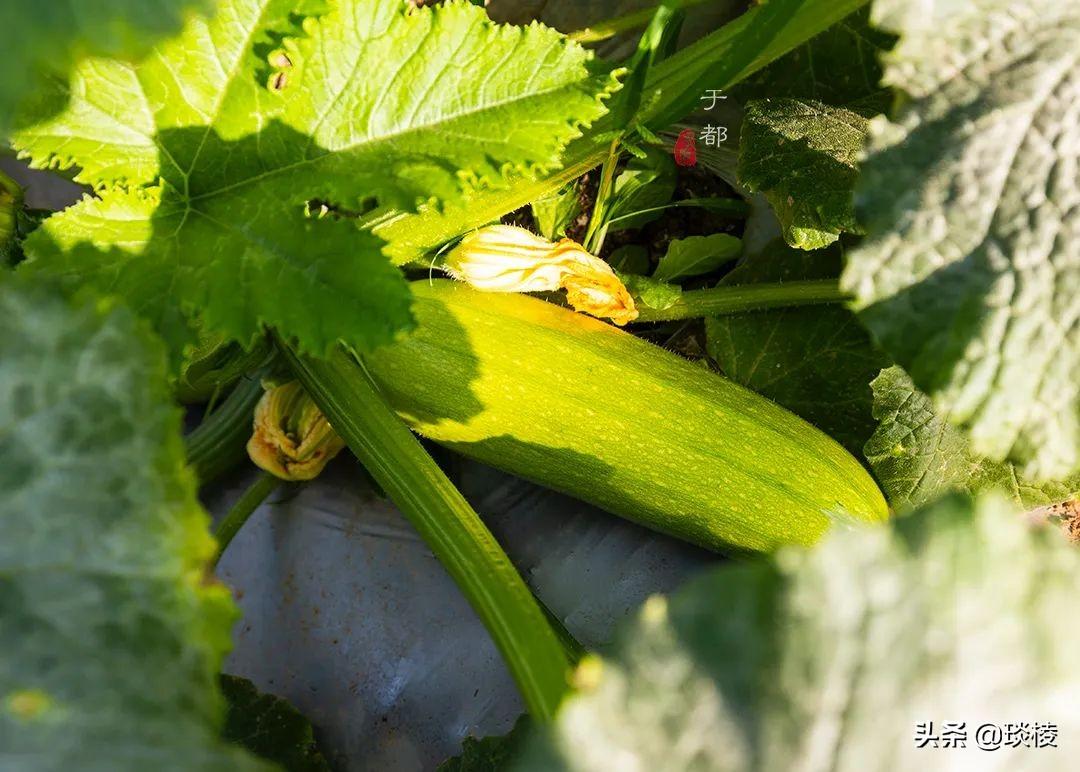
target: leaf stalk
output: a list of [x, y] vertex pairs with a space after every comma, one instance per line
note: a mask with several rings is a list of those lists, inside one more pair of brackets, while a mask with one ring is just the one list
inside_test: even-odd
[[286, 344], [280, 346], [295, 374], [358, 459], [409, 520], [457, 584], [487, 628], [505, 660], [531, 714], [540, 721], [551, 720], [566, 690], [569, 662], [566, 651], [531, 592], [489, 530], [400, 418], [390, 408], [362, 363], [338, 347], [326, 360], [303, 356]]
[[640, 305], [637, 322], [659, 322], [728, 315], [737, 313], [759, 311], [783, 307], [801, 306], [842, 302], [850, 297], [840, 289], [838, 280], [828, 279], [727, 286], [683, 292], [677, 302], [665, 309], [655, 309]]

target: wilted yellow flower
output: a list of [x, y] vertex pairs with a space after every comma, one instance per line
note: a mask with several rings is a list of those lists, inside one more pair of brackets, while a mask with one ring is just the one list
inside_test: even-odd
[[615, 324], [624, 325], [638, 316], [632, 297], [607, 263], [589, 253], [579, 244], [569, 239], [564, 239], [555, 244], [522, 228], [505, 225], [495, 225], [482, 228], [466, 236], [446, 257], [444, 267], [453, 277], [483, 291], [506, 292], [533, 292], [566, 289], [568, 302], [577, 310], [599, 317], [609, 317]]
[[334, 431], [319, 409], [298, 382], [293, 381], [267, 390], [257, 404], [254, 414], [254, 432], [247, 445], [247, 450], [253, 462], [261, 468], [284, 480], [291, 481], [309, 480], [315, 478], [330, 460], [342, 450], [344, 443]]
[[576, 310], [598, 317], [608, 317], [614, 324], [622, 326], [637, 318], [638, 312], [629, 291], [607, 263], [585, 251], [579, 244], [569, 239], [563, 239], [555, 245], [551, 254], [552, 258], [570, 266], [570, 270], [562, 277], [561, 286], [567, 291], [567, 300]]

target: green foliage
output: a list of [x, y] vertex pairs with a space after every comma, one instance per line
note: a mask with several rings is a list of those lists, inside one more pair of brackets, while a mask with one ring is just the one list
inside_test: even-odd
[[882, 69], [879, 59], [894, 43], [894, 37], [871, 26], [869, 8], [863, 7], [838, 22], [781, 58], [743, 81], [732, 90], [733, 95], [744, 102], [764, 98], [792, 98], [823, 103], [836, 106], [852, 105], [867, 106], [876, 105], [879, 112], [888, 105], [889, 90], [881, 85]]
[[317, 747], [311, 725], [301, 713], [285, 700], [270, 694], [260, 693], [248, 679], [224, 674], [221, 678], [221, 688], [228, 705], [225, 723], [222, 733], [224, 738], [245, 748], [257, 756], [277, 764], [287, 772], [329, 772], [330, 768]]
[[880, 55], [892, 45], [892, 37], [870, 26], [868, 10], [862, 8], [736, 87], [734, 95], [748, 104], [742, 129], [738, 177], [750, 190], [764, 192], [776, 212], [789, 245], [802, 249], [819, 249], [836, 241], [841, 232], [861, 233], [855, 217], [852, 193], [857, 175], [856, 163], [868, 132], [868, 120], [888, 105], [889, 92], [881, 86]]
[[[647, 273], [651, 268], [649, 248], [639, 244], [627, 244], [616, 248], [608, 255], [607, 261], [618, 274], [639, 275]], [[622, 275], [624, 282], [627, 277]]]
[[18, 217], [22, 207], [22, 192], [21, 187], [0, 170], [0, 266], [10, 265], [13, 261], [13, 256], [18, 252]]
[[198, 344], [186, 353], [175, 388], [175, 397], [183, 404], [192, 404], [202, 402], [212, 403], [240, 378], [250, 373], [256, 373], [273, 359], [273, 350], [264, 337], [259, 339], [248, 350], [234, 342], [230, 342], [222, 334], [212, 334], [199, 339]]
[[867, 4], [866, 0], [770, 0], [758, 4], [717, 33], [704, 37], [655, 68], [655, 74], [646, 85], [646, 102], [656, 93], [661, 97], [647, 109], [644, 121], [649, 128], [662, 130], [700, 106], [701, 95], [711, 89], [728, 90], [772, 62], [804, 44], [817, 33], [825, 30]]
[[676, 166], [670, 153], [662, 149], [648, 147], [643, 158], [631, 158], [622, 172], [616, 176], [612, 193], [605, 215], [608, 233], [640, 227], [660, 217], [661, 212], [642, 212], [668, 204], [674, 193], [677, 181]]
[[[873, 397], [869, 383], [889, 361], [874, 345], [853, 313], [840, 305], [816, 305], [730, 315], [706, 319], [706, 343], [708, 352], [728, 377], [764, 395], [825, 431], [858, 457], [876, 425], [872, 413]], [[831, 278], [839, 275], [842, 257], [837, 249], [806, 253], [791, 249], [778, 239], [766, 249], [753, 256], [722, 279], [721, 286]]]
[[737, 257], [743, 247], [739, 238], [726, 234], [714, 234], [706, 236], [692, 236], [681, 239], [673, 239], [653, 274], [653, 278], [662, 282], [673, 282], [681, 279], [709, 273]]
[[666, 310], [676, 304], [682, 295], [682, 289], [677, 285], [666, 283], [651, 277], [629, 274], [619, 274], [619, 276], [634, 299], [639, 309], [646, 308], [658, 310]]
[[[922, 772], [933, 754], [948, 754], [953, 767], [1008, 772], [1056, 771], [1070, 767], [1061, 739], [1080, 731], [1080, 719], [1065, 707], [1080, 684], [1074, 655], [1080, 639], [1074, 608], [1080, 588], [1080, 554], [1054, 528], [1035, 529], [996, 500], [974, 505], [967, 499], [953, 496], [880, 528], [837, 529], [814, 550], [781, 552], [772, 562], [723, 566], [689, 583], [669, 598], [650, 598], [605, 659], [587, 658], [576, 673], [582, 693], [566, 702], [546, 739], [533, 745], [517, 769], [548, 772], [622, 769], [751, 770], [826, 769], [855, 772], [871, 769]], [[1059, 730], [1058, 748], [1004, 748], [992, 753], [975, 748], [974, 731], [982, 723], [1053, 722]], [[932, 722], [939, 733], [944, 721], [966, 721], [970, 741], [966, 749], [919, 749], [913, 740], [918, 722]]]
[[765, 193], [781, 224], [785, 240], [794, 247], [809, 250], [820, 249], [836, 241], [842, 232], [861, 233], [855, 217], [852, 193], [857, 175], [856, 163], [867, 135], [870, 113], [832, 106], [819, 102], [795, 99], [767, 99], [749, 103], [742, 128], [738, 169], [739, 180], [751, 191]]
[[531, 203], [530, 206], [538, 232], [550, 241], [565, 237], [567, 230], [582, 213], [582, 204], [577, 184], [569, 184], [564, 187]]
[[[867, 4], [867, 0], [771, 0], [766, 5], [756, 4], [742, 15], [649, 69], [638, 119], [653, 130], [663, 130], [699, 107], [701, 95], [708, 89], [728, 89], [805, 42], [855, 10]], [[388, 252], [397, 263], [421, 259], [425, 252], [436, 249], [473, 228], [486, 224], [555, 190], [603, 162], [609, 148], [611, 133], [620, 129], [606, 117], [595, 124], [587, 135], [571, 143], [563, 155], [564, 167], [561, 171], [536, 181], [518, 179], [505, 189], [469, 192], [461, 203], [451, 203], [442, 208], [423, 206], [415, 214], [389, 211], [373, 226], [376, 233], [389, 243]]]
[[227, 589], [206, 578], [206, 563], [214, 550], [206, 516], [196, 501], [193, 479], [184, 466], [179, 414], [168, 402], [163, 351], [128, 311], [90, 300], [72, 304], [42, 287], [26, 288], [8, 278], [0, 286], [0, 485], [0, 675], [0, 747], [22, 772], [41, 770], [251, 770], [267, 768], [220, 740], [218, 733], [223, 706], [215, 682], [236, 613]]
[[862, 318], [893, 357], [952, 419], [964, 426], [976, 453], [994, 460], [1013, 459], [1033, 478], [1057, 478], [1080, 466], [1080, 338], [1074, 294], [1080, 279], [1080, 219], [1075, 206], [1080, 135], [1073, 106], [1080, 100], [1080, 73], [1076, 56], [1080, 5], [1047, 0], [1020, 4], [999, 0], [916, 5], [900, 0], [881, 0], [874, 5], [877, 23], [902, 35], [887, 61], [886, 80], [907, 96], [892, 122], [874, 121], [868, 159], [863, 165], [856, 199], [869, 238], [851, 257], [844, 284], [856, 295]]
[[461, 754], [442, 763], [436, 772], [504, 772], [519, 753], [528, 734], [529, 724], [527, 717], [523, 714], [515, 723], [514, 727], [505, 735], [480, 738], [468, 737], [464, 739]]
[[422, 202], [455, 200], [465, 188], [499, 188], [509, 173], [526, 180], [557, 166], [564, 145], [605, 111], [601, 101], [616, 85], [610, 76], [597, 72], [587, 51], [544, 26], [517, 28], [492, 24], [480, 8], [458, 2], [411, 11], [398, 0], [341, 0], [326, 7], [312, 0], [222, 0], [212, 21], [192, 19], [181, 34], [132, 67], [113, 60], [88, 60], [73, 75], [68, 108], [15, 134], [15, 145], [38, 166], [78, 164], [76, 180], [96, 187], [97, 195], [48, 220], [27, 243], [28, 270], [107, 287], [154, 321], [176, 351], [191, 338], [187, 317], [196, 310], [206, 327], [245, 343], [269, 323], [310, 351], [323, 353], [340, 338], [362, 350], [384, 343], [411, 323], [407, 285], [382, 253], [383, 243], [354, 219], [379, 205], [409, 211]]
[[950, 423], [948, 417], [937, 412], [928, 397], [916, 389], [909, 376], [899, 367], [889, 367], [872, 382], [874, 398], [874, 416], [879, 426], [866, 444], [865, 453], [879, 482], [893, 507], [919, 506], [948, 491], [959, 490], [974, 493], [991, 490], [1000, 491], [1026, 509], [1064, 501], [1080, 490], [1080, 474], [1061, 482], [1038, 482], [1027, 479], [1011, 462], [999, 462], [977, 457], [972, 453], [962, 432]]
[[206, 11], [214, 6], [210, 0], [49, 0], [6, 0], [0, 7], [0, 29], [6, 30], [3, 63], [0, 67], [0, 133], [8, 129], [17, 110], [52, 76], [64, 79], [74, 63], [86, 56], [105, 56], [133, 59], [149, 51], [158, 38], [175, 33], [180, 27], [184, 15], [197, 10]]

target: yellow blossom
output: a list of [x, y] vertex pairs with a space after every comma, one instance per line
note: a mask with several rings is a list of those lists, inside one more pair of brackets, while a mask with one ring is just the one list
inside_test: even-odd
[[529, 292], [567, 290], [567, 301], [577, 310], [594, 316], [610, 318], [615, 324], [624, 325], [637, 317], [637, 311], [632, 298], [621, 281], [607, 263], [589, 253], [579, 244], [569, 239], [563, 239], [556, 244], [519, 227], [504, 225], [495, 225], [482, 228], [466, 236], [447, 256], [443, 267], [455, 278], [461, 280], [480, 290], [498, 292]]
[[568, 302], [575, 310], [603, 318], [610, 318], [614, 324], [622, 326], [637, 318], [638, 313], [633, 299], [623, 283], [606, 262], [586, 252], [582, 246], [569, 239], [563, 239], [554, 246], [552, 256], [572, 268], [562, 277], [561, 286], [566, 290]]
[[300, 481], [314, 479], [345, 444], [298, 382], [293, 381], [267, 390], [255, 408], [253, 434], [247, 445], [248, 454], [257, 466], [286, 481]]

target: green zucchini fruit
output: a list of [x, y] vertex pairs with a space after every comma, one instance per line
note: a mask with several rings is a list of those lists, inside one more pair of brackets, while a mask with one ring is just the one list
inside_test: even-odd
[[836, 520], [881, 521], [889, 515], [882, 494], [866, 470], [836, 442], [801, 419], [739, 385], [608, 324], [526, 295], [482, 293], [455, 281], [414, 281], [416, 329], [395, 343], [364, 356], [364, 362], [394, 409], [415, 431], [466, 456], [564, 492], [659, 531], [720, 551], [770, 551], [782, 545], [812, 543]]

